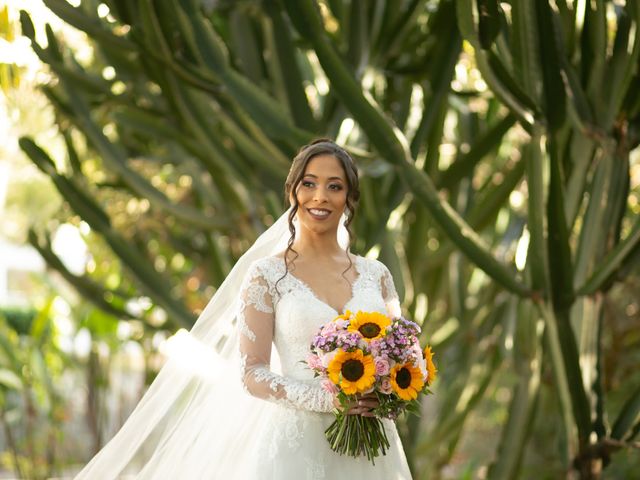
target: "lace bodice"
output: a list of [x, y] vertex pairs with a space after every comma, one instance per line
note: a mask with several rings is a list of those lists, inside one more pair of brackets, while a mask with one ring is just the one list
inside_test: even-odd
[[[288, 407], [319, 412], [330, 412], [333, 408], [333, 395], [322, 389], [318, 380], [304, 362], [308, 354], [311, 340], [321, 325], [335, 318], [340, 312], [319, 299], [307, 284], [289, 272], [282, 278], [286, 271], [284, 259], [277, 257], [265, 257], [252, 264], [243, 283], [238, 320], [238, 327], [241, 332], [239, 346], [243, 364], [242, 381], [247, 391], [254, 396], [279, 403]], [[400, 315], [400, 305], [391, 275], [385, 265], [378, 261], [357, 256], [354, 263], [358, 275], [352, 285], [352, 295], [344, 306], [344, 310], [378, 311], [393, 316]], [[270, 366], [271, 347], [273, 343], [280, 357], [282, 375], [274, 373]]]

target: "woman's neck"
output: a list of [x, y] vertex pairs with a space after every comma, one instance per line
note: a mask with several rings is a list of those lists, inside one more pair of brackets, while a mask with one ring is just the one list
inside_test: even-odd
[[344, 255], [344, 249], [341, 248], [337, 240], [335, 231], [328, 235], [316, 235], [310, 232], [301, 231], [299, 236], [294, 243], [293, 247], [298, 253], [301, 256], [307, 257], [308, 259], [321, 258], [330, 258]]

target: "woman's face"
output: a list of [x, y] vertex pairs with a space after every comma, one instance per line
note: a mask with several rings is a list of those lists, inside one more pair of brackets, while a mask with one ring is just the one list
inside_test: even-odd
[[304, 174], [296, 190], [296, 197], [299, 205], [297, 216], [301, 226], [316, 233], [321, 233], [337, 230], [342, 215], [346, 206], [348, 183], [342, 165], [339, 160], [331, 154], [314, 156], [307, 164]]

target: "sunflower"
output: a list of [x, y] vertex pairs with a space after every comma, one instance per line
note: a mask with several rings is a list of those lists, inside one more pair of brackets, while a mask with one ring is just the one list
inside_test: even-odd
[[346, 310], [343, 314], [336, 316], [333, 321], [344, 320], [349, 320], [352, 314], [350, 310]]
[[407, 401], [416, 399], [419, 393], [422, 389], [424, 385], [422, 374], [418, 367], [410, 363], [407, 363], [402, 365], [398, 364], [393, 367], [390, 374], [391, 384], [394, 392], [402, 399]]
[[429, 387], [437, 377], [437, 369], [433, 360], [433, 353], [430, 346], [426, 346], [423, 353], [426, 361], [426, 365], [428, 374], [426, 383]]
[[371, 341], [382, 337], [386, 335], [386, 328], [391, 324], [391, 320], [384, 314], [377, 312], [366, 312], [358, 311], [348, 327], [348, 330], [354, 332], [359, 332], [366, 341]]
[[363, 351], [359, 349], [352, 352], [346, 352], [339, 349], [329, 364], [327, 369], [330, 380], [335, 384], [340, 386], [343, 392], [348, 395], [363, 392], [370, 388], [375, 381], [375, 367], [372, 355], [364, 355]]

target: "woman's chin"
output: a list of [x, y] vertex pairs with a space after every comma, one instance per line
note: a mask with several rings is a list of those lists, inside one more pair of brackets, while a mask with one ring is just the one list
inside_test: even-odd
[[306, 219], [300, 223], [305, 229], [316, 234], [324, 234], [330, 232], [335, 232], [339, 226], [335, 222], [326, 220], [327, 221], [314, 221], [313, 219], [309, 220]]

